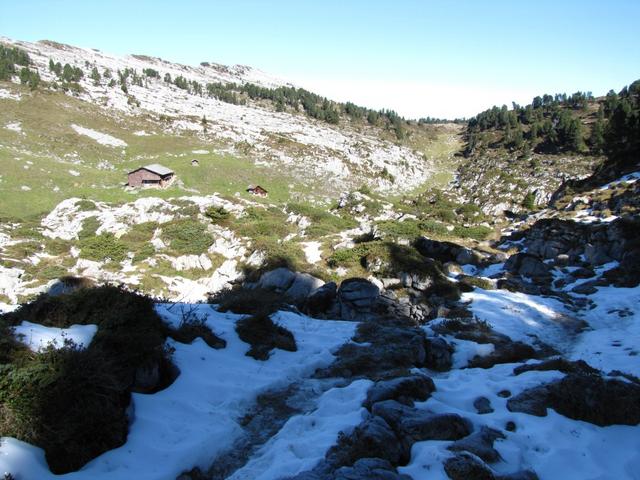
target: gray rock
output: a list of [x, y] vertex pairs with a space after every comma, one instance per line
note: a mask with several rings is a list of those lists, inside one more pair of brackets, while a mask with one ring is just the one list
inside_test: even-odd
[[587, 244], [584, 248], [584, 255], [585, 259], [589, 264], [594, 265], [599, 265], [613, 261], [612, 259], [608, 254], [606, 250], [606, 245], [600, 244], [592, 245], [594, 244]]
[[482, 396], [475, 399], [473, 404], [478, 414], [486, 414], [493, 413], [494, 409], [492, 408], [491, 403], [489, 399], [483, 396]]
[[326, 456], [327, 462], [336, 468], [353, 465], [360, 459], [373, 457], [385, 460], [394, 465], [402, 464], [408, 461], [410, 457], [410, 450], [406, 442], [401, 442], [392, 429], [384, 419], [378, 416], [373, 416], [366, 420], [353, 430], [352, 434], [340, 436], [337, 445], [331, 448]]
[[489, 467], [484, 464], [481, 460], [474, 456], [464, 452], [458, 454], [454, 457], [447, 459], [444, 463], [444, 468], [446, 473], [451, 480], [495, 480], [495, 476]]
[[484, 426], [480, 430], [462, 439], [456, 441], [447, 448], [452, 451], [464, 451], [469, 452], [477, 456], [486, 462], [491, 463], [499, 461], [501, 458], [499, 453], [493, 446], [495, 440], [506, 438], [504, 434], [497, 430]]
[[540, 386], [526, 390], [507, 401], [507, 409], [512, 412], [518, 412], [530, 414], [535, 416], [544, 417], [547, 415], [547, 409], [549, 390], [546, 386]]
[[337, 291], [337, 286], [335, 282], [328, 282], [309, 295], [306, 301], [306, 310], [310, 315], [315, 315], [329, 311], [335, 302]]
[[365, 458], [359, 460], [352, 466], [339, 468], [335, 473], [334, 480], [411, 480], [411, 477], [397, 473], [392, 465], [388, 461], [377, 458]]
[[342, 282], [337, 294], [341, 309], [341, 318], [348, 320], [363, 320], [368, 319], [373, 310], [380, 293], [379, 287], [367, 280], [359, 278], [352, 278]]
[[481, 255], [474, 251], [470, 249], [466, 248], [461, 248], [455, 259], [458, 264], [463, 265], [479, 265], [482, 261]]
[[301, 301], [308, 297], [309, 295], [314, 293], [316, 290], [324, 285], [324, 281], [306, 273], [295, 273], [294, 279], [289, 288], [284, 292], [287, 296], [296, 301]]
[[390, 380], [379, 381], [370, 388], [367, 393], [367, 397], [364, 403], [365, 408], [370, 408], [375, 403], [387, 400], [397, 400], [403, 403], [412, 403], [413, 400], [424, 401], [430, 397], [431, 393], [435, 391], [435, 386], [431, 378], [420, 375], [411, 375], [413, 376], [395, 378]]
[[551, 267], [543, 262], [541, 259], [531, 254], [525, 253], [518, 253], [510, 257], [505, 264], [505, 270], [506, 270], [512, 273], [516, 273], [521, 276], [539, 280], [546, 279], [550, 279], [551, 275], [550, 273]]
[[264, 273], [261, 277], [258, 283], [259, 288], [273, 289], [284, 292], [291, 286], [296, 276], [296, 274], [287, 268], [281, 267]]
[[442, 337], [435, 337], [426, 339], [426, 352], [425, 365], [429, 368], [438, 371], [447, 371], [451, 369], [452, 365], [452, 357], [453, 349]]
[[456, 414], [435, 414], [406, 406], [394, 400], [387, 400], [373, 405], [372, 413], [383, 418], [401, 437], [413, 442], [427, 440], [457, 440], [470, 434], [472, 430], [470, 422]]

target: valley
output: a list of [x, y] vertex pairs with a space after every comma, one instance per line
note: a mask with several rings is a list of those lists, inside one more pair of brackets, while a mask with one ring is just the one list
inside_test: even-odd
[[[598, 99], [587, 93], [537, 97], [527, 106], [495, 107], [464, 121], [408, 120], [391, 111], [335, 102], [249, 67], [203, 63], [190, 67], [143, 55], [117, 56], [49, 41], [30, 43], [2, 38], [4, 66], [15, 69], [0, 81], [0, 470], [7, 480], [69, 478], [358, 480], [363, 479], [636, 479], [640, 461], [640, 293], [639, 194], [640, 82]], [[127, 186], [127, 173], [154, 163], [173, 171], [176, 178], [165, 188]], [[249, 185], [264, 187], [267, 195], [252, 195]]]

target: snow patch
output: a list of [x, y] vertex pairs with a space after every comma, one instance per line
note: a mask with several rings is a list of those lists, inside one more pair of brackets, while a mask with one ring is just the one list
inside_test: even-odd
[[114, 147], [127, 147], [127, 143], [117, 138], [110, 135], [87, 128], [72, 124], [71, 126], [78, 134], [90, 137], [98, 143], [102, 145]]
[[71, 341], [81, 348], [88, 347], [97, 331], [97, 326], [92, 324], [86, 325], [72, 325], [67, 328], [48, 327], [26, 321], [23, 321], [20, 326], [14, 327], [14, 335], [31, 350], [35, 352], [39, 352], [50, 346], [56, 348], [60, 348], [64, 346], [66, 341]]

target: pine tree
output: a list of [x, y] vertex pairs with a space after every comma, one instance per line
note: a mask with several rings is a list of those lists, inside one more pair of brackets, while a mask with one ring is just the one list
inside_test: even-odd
[[589, 142], [593, 151], [599, 154], [603, 153], [605, 146], [605, 132], [604, 113], [604, 109], [602, 105], [601, 105], [598, 111], [598, 115], [596, 121], [593, 126], [590, 137]]

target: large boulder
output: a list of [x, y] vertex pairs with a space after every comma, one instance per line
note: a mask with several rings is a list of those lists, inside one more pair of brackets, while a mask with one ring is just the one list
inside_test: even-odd
[[436, 414], [406, 406], [394, 400], [387, 400], [376, 403], [372, 406], [372, 413], [377, 416], [382, 417], [396, 432], [400, 437], [412, 442], [428, 440], [457, 440], [471, 434], [472, 427], [469, 421], [456, 414]]
[[337, 293], [337, 284], [334, 282], [327, 282], [309, 295], [306, 300], [305, 308], [308, 313], [313, 316], [322, 314], [330, 310], [335, 304]]
[[324, 285], [324, 281], [306, 273], [295, 273], [293, 281], [285, 293], [288, 297], [297, 302], [300, 302], [304, 300], [318, 289]]
[[270, 289], [282, 292], [286, 291], [291, 285], [296, 277], [296, 274], [287, 268], [282, 267], [263, 273], [257, 285], [259, 288]]
[[601, 426], [607, 426], [616, 424], [631, 425], [640, 425], [640, 384], [628, 381], [623, 381], [615, 379], [605, 379], [598, 375], [592, 375], [581, 373], [570, 373], [561, 380], [526, 390], [507, 401], [507, 406], [510, 411], [522, 412], [540, 416], [546, 416], [548, 408], [552, 408], [560, 414], [572, 419], [585, 421]]
[[543, 262], [539, 257], [528, 253], [517, 253], [519, 254], [512, 255], [505, 263], [504, 269], [512, 273], [520, 275], [520, 276], [533, 279], [535, 281], [549, 281], [551, 278], [551, 267]]
[[447, 371], [451, 369], [452, 365], [452, 361], [453, 347], [446, 342], [447, 341], [440, 337], [435, 337], [426, 339], [426, 351], [425, 366], [436, 371]]
[[405, 442], [401, 442], [392, 429], [384, 419], [378, 416], [374, 416], [367, 419], [348, 435], [344, 435], [339, 438], [338, 444], [330, 449], [326, 456], [327, 462], [336, 467], [353, 465], [359, 459], [376, 457], [385, 460], [394, 465], [405, 464], [410, 459], [410, 450]]
[[348, 320], [365, 320], [371, 318], [381, 290], [373, 283], [368, 280], [360, 278], [352, 278], [343, 281], [338, 290], [338, 299], [341, 309], [341, 318]]

